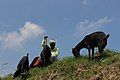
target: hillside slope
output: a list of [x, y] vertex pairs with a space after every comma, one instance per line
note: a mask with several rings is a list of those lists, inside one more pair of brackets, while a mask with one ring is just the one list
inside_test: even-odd
[[[90, 60], [89, 61], [88, 56], [83, 56], [80, 58], [76, 60], [75, 58], [71, 57], [65, 58], [58, 62], [55, 62], [55, 63], [51, 65], [46, 68], [40, 69], [42, 68], [37, 68], [30, 70], [30, 75], [28, 79], [29, 80], [102, 80], [100, 79], [105, 80], [120, 80], [120, 53], [113, 51], [109, 50], [105, 50], [104, 54], [103, 59], [102, 61], [98, 61], [96, 56], [94, 60]], [[8, 76], [3, 79], [4, 80], [13, 80], [11, 76]], [[16, 80], [20, 80], [20, 78], [16, 78]]]

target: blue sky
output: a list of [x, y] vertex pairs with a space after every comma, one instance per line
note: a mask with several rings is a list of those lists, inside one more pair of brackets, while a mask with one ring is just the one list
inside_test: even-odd
[[[59, 57], [70, 56], [72, 55], [71, 50], [71, 48], [75, 46], [78, 42], [82, 40], [85, 35], [96, 31], [104, 31], [107, 35], [108, 33], [110, 34], [110, 38], [108, 40], [108, 44], [106, 48], [107, 48], [119, 51], [120, 44], [119, 46], [118, 41], [120, 41], [119, 33], [120, 27], [119, 28], [120, 20], [120, 9], [119, 11], [120, 4], [120, 0], [8, 0], [0, 0], [0, 70], [2, 70], [2, 72], [0, 72], [0, 75], [6, 75], [10, 73], [13, 73], [20, 59], [28, 52], [30, 53], [29, 57], [30, 61], [35, 57], [39, 55], [41, 50], [41, 42], [44, 35], [48, 35], [50, 40], [51, 39], [56, 39], [57, 43], [57, 48], [58, 46], [60, 50], [60, 54]], [[5, 63], [9, 63], [6, 66]], [[5, 69], [3, 69], [1, 68], [5, 67]]]

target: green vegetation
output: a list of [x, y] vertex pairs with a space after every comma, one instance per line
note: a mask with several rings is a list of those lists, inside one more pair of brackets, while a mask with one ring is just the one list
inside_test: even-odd
[[[28, 79], [29, 80], [102, 80], [100, 79], [105, 80], [120, 80], [120, 53], [115, 51], [107, 50], [106, 49], [103, 56], [103, 60], [102, 61], [98, 61], [97, 57], [98, 57], [96, 53], [94, 60], [91, 60], [87, 57], [89, 56], [83, 56], [80, 58], [76, 60], [74, 57], [69, 57], [65, 58], [60, 61], [56, 62], [55, 63], [51, 65], [46, 68], [40, 69], [42, 68], [37, 68], [30, 70], [30, 75]], [[11, 76], [8, 76], [3, 79], [4, 80], [13, 80]], [[16, 78], [16, 80], [20, 80], [20, 78]]]

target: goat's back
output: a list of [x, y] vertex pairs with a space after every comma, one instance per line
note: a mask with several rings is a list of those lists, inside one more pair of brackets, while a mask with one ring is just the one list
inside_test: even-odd
[[19, 62], [19, 63], [17, 67], [18, 70], [22, 70], [23, 72], [23, 69], [28, 69], [29, 65], [29, 63], [28, 56], [24, 56]]
[[91, 45], [95, 47], [96, 47], [100, 44], [106, 44], [107, 40], [108, 37], [110, 37], [103, 32], [98, 31], [100, 32], [95, 32], [84, 37], [84, 39], [80, 42], [84, 42], [84, 44]]
[[107, 36], [104, 32], [98, 31], [100, 32], [95, 32], [89, 35], [92, 36], [90, 37], [102, 39], [107, 38]]

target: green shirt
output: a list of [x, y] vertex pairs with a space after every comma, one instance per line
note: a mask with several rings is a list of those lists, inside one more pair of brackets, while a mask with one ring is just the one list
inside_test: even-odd
[[58, 56], [59, 54], [59, 49], [57, 48], [55, 48], [52, 50], [51, 51], [52, 56]]

